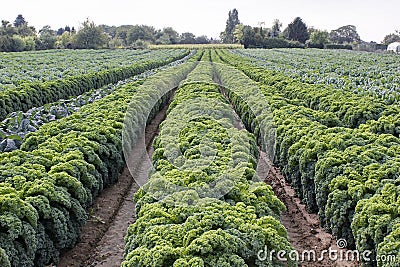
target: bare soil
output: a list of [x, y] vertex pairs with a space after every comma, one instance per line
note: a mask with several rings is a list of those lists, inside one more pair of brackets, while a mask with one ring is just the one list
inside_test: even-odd
[[[299, 266], [327, 267], [330, 266], [347, 267], [360, 266], [358, 262], [348, 257], [350, 259], [346, 261], [346, 249], [339, 248], [335, 239], [332, 235], [324, 231], [320, 224], [317, 214], [311, 214], [307, 212], [304, 204], [302, 204], [299, 198], [295, 197], [295, 191], [285, 180], [279, 169], [273, 166], [265, 153], [260, 151], [258, 174], [267, 184], [271, 185], [276, 196], [285, 204], [287, 211], [281, 215], [281, 220], [288, 233], [289, 240], [292, 245], [299, 254]], [[303, 260], [302, 255], [304, 251], [311, 251], [315, 251], [315, 260], [306, 255]], [[338, 252], [333, 252], [331, 258], [328, 253], [329, 249]]]

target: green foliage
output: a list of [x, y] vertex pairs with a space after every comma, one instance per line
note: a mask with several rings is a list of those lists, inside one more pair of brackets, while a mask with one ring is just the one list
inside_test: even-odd
[[287, 38], [294, 41], [297, 41], [304, 44], [310, 38], [306, 24], [304, 23], [300, 17], [296, 17], [293, 22], [290, 23], [285, 31], [286, 37]]
[[[284, 92], [287, 97], [291, 99], [296, 99], [296, 101], [301, 101], [300, 105], [311, 109], [334, 113], [339, 119], [343, 121], [343, 126], [354, 128], [371, 120], [377, 120], [382, 116], [388, 114], [394, 115], [398, 113], [398, 110], [392, 106], [386, 105], [384, 101], [375, 97], [359, 95], [342, 90], [333, 88], [328, 85], [323, 85], [303, 83], [297, 79], [291, 79], [276, 71], [267, 70], [261, 67], [256, 67], [251, 63], [249, 59], [243, 59], [238, 55], [230, 56], [231, 59], [241, 60], [236, 66], [242, 70], [251, 78], [268, 86], [268, 90], [273, 90], [277, 93]], [[240, 54], [247, 52], [237, 52]], [[331, 127], [336, 125], [327, 125]], [[233, 60], [231, 64], [235, 64]]]
[[254, 28], [248, 25], [238, 24], [235, 29], [234, 35], [236, 39], [239, 43], [244, 45], [244, 48], [264, 48], [268, 49], [277, 48], [304, 48], [304, 44], [297, 41], [292, 41], [282, 38], [272, 37], [268, 37], [269, 35], [266, 31], [264, 35], [264, 30], [261, 28]]
[[265, 38], [262, 43], [262, 47], [267, 49], [278, 48], [304, 48], [304, 45], [301, 43], [297, 41], [293, 41], [287, 40], [283, 38]]
[[[241, 39], [238, 39], [239, 42], [244, 45], [244, 48], [255, 47], [257, 43], [256, 40], [256, 34], [254, 30], [251, 26], [246, 25], [241, 28], [242, 33], [241, 34]], [[240, 30], [240, 28], [237, 29]]]
[[46, 25], [48, 26], [45, 26], [40, 30], [39, 31], [40, 36], [39, 39], [36, 39], [36, 50], [40, 50], [53, 49], [55, 48], [55, 45], [57, 40], [56, 33], [55, 31], [51, 30], [50, 26]]
[[3, 248], [0, 248], [0, 262], [1, 266], [7, 267], [11, 267], [11, 264], [10, 263], [7, 255]]
[[327, 44], [323, 47], [326, 49], [340, 49], [351, 50], [353, 49], [352, 45], [336, 44]]
[[186, 33], [182, 33], [180, 37], [180, 44], [194, 44], [196, 42], [195, 37], [195, 35], [189, 32], [184, 32]]
[[13, 25], [15, 26], [13, 27], [20, 27], [26, 24], [27, 24], [27, 23], [24, 18], [20, 13], [15, 20]]
[[397, 33], [392, 33], [385, 36], [382, 43], [386, 45], [388, 45], [394, 42], [400, 42], [400, 31], [395, 32]]
[[384, 184], [374, 196], [368, 199], [362, 200], [358, 203], [356, 210], [356, 214], [352, 223], [352, 229], [357, 241], [357, 248], [362, 252], [369, 250], [373, 252], [373, 257], [393, 256], [396, 257], [395, 261], [384, 261], [378, 262], [378, 266], [396, 266], [399, 262], [400, 241], [399, 230], [400, 221], [399, 206], [400, 193], [398, 183], [394, 184], [390, 183], [391, 184]]
[[235, 27], [240, 24], [238, 13], [237, 9], [232, 9], [234, 10], [230, 10], [228, 14], [228, 19], [227, 19], [225, 31], [221, 33], [221, 39], [223, 43], [227, 43], [230, 44], [235, 43], [234, 35]]
[[271, 31], [270, 37], [275, 38], [279, 37], [281, 33], [281, 31], [282, 23], [277, 19], [275, 19], [272, 26]]
[[160, 38], [159, 36], [155, 44], [177, 44], [179, 41], [179, 34], [174, 29], [170, 27], [165, 27], [160, 34]]
[[131, 27], [127, 33], [127, 40], [128, 44], [132, 44], [137, 41], [140, 40], [151, 42], [154, 42], [155, 31], [156, 31], [154, 27], [143, 25], [136, 25]]
[[87, 19], [86, 21], [82, 23], [82, 27], [78, 32], [75, 37], [74, 44], [76, 48], [83, 49], [95, 49], [102, 48], [106, 45], [108, 41], [108, 37], [102, 32], [100, 27], [96, 26], [92, 20], [92, 22]]
[[333, 43], [340, 44], [347, 44], [360, 43], [361, 41], [359, 34], [358, 34], [355, 26], [353, 25], [347, 25], [339, 28], [330, 32], [330, 39]]
[[311, 33], [310, 38], [307, 43], [308, 48], [309, 47], [320, 48], [324, 48], [324, 45], [328, 43], [329, 41], [329, 33], [326, 31], [325, 31], [316, 30]]

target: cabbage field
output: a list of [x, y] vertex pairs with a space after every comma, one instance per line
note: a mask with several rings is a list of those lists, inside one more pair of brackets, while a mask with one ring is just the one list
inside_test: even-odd
[[[346, 239], [347, 248], [371, 253], [371, 261], [360, 260], [360, 266], [400, 266], [400, 59], [399, 55], [308, 49], [232, 49], [204, 48], [172, 49], [154, 50], [94, 50], [25, 52], [0, 54], [0, 266], [14, 267], [55, 266], [64, 252], [72, 248], [81, 240], [82, 228], [88, 221], [93, 202], [105, 190], [117, 182], [125, 166], [130, 166], [131, 152], [142, 140], [142, 132], [164, 107], [169, 107], [152, 144], [151, 168], [135, 194], [134, 222], [127, 228], [120, 229], [126, 236], [122, 266], [192, 266], [297, 266], [302, 264], [289, 255], [295, 249], [281, 216], [287, 211], [285, 205], [258, 173], [260, 152], [265, 153], [273, 164], [283, 175], [309, 213], [317, 214], [321, 226], [337, 240]], [[283, 258], [275, 255], [260, 260], [259, 252], [265, 249], [285, 252]], [[394, 261], [379, 261], [386, 256], [393, 256]], [[130, 168], [133, 179], [137, 173]]]

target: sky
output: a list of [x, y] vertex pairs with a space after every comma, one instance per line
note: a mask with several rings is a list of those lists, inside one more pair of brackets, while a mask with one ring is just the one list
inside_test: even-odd
[[220, 32], [224, 30], [229, 10], [236, 8], [239, 13], [239, 18], [242, 23], [247, 25], [256, 26], [261, 22], [265, 22], [266, 27], [270, 27], [275, 18], [282, 22], [284, 28], [296, 17], [301, 17], [306, 24], [315, 28], [329, 31], [345, 25], [355, 25], [362, 40], [369, 41], [381, 42], [385, 35], [392, 33], [400, 29], [400, 0], [379, 1], [375, 0], [273, 0], [204, 0], [200, 1], [188, 0], [114, 0], [110, 1], [98, 0], [68, 0], [64, 1], [48, 0], [24, 0], [12, 1], [0, 0], [0, 20], [6, 20], [13, 22], [18, 14], [22, 14], [30, 26], [34, 26], [38, 32], [44, 25], [49, 25], [55, 30], [66, 25], [73, 26], [78, 29], [82, 22], [88, 18], [96, 24], [106, 24], [111, 26], [143, 24], [153, 26], [159, 29], [170, 26], [179, 32], [191, 32], [198, 36], [205, 35], [209, 37], [218, 38]]

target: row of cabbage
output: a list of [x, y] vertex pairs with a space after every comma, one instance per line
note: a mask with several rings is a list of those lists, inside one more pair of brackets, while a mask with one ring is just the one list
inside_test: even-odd
[[[104, 67], [101, 69], [71, 76], [65, 78], [46, 81], [38, 81], [23, 83], [19, 84], [17, 87], [0, 92], [0, 119], [3, 120], [7, 114], [17, 111], [26, 111], [34, 107], [39, 107], [58, 100], [80, 95], [90, 90], [100, 88], [103, 86], [123, 80], [143, 72], [150, 69], [156, 68], [187, 56], [191, 52], [188, 50], [161, 50], [145, 54], [141, 60], [130, 62], [123, 66], [108, 68]], [[85, 69], [85, 64], [79, 61], [79, 57], [76, 57], [75, 65], [79, 68]]]
[[[166, 119], [160, 127], [160, 134], [154, 142], [153, 170], [147, 183], [135, 194], [137, 221], [129, 227], [126, 239], [126, 255], [122, 266], [211, 266], [282, 266], [275, 256], [262, 258], [258, 257], [260, 251], [267, 249], [286, 252], [286, 259], [291, 248], [287, 238], [286, 230], [279, 221], [279, 214], [286, 209], [273, 192], [270, 186], [258, 181], [256, 174], [258, 151], [254, 136], [246, 131], [235, 128], [233, 113], [228, 102], [220, 92], [220, 87], [213, 82], [214, 71], [212, 65], [206, 60], [210, 58], [209, 51], [204, 56], [204, 61], [197, 66], [180, 85], [169, 108]], [[288, 261], [289, 266], [294, 265], [295, 261]]]
[[360, 94], [377, 96], [384, 99], [389, 103], [398, 102], [400, 95], [400, 57], [393, 54], [378, 54], [361, 52], [311, 49], [274, 49], [272, 50], [236, 50], [235, 53], [254, 59], [254, 64], [275, 71], [283, 73], [288, 76], [306, 83], [317, 84], [327, 84], [342, 89]]
[[[47, 266], [58, 261], [60, 252], [73, 246], [79, 238], [81, 228], [88, 218], [87, 208], [104, 188], [116, 181], [122, 168], [125, 164], [122, 149], [122, 132], [124, 125], [124, 119], [131, 97], [137, 94], [148, 94], [140, 91], [141, 81], [123, 85], [115, 89], [113, 93], [91, 104], [86, 105], [70, 116], [44, 125], [36, 132], [28, 135], [19, 150], [0, 154], [0, 201], [1, 205], [0, 222], [0, 266]], [[146, 80], [147, 83], [157, 84], [163, 81], [176, 82], [171, 77], [182, 75], [191, 71], [181, 65], [164, 71]], [[160, 107], [164, 104], [160, 101], [154, 110]]]
[[[245, 59], [229, 53], [218, 51], [220, 57], [214, 56], [216, 61], [221, 60], [228, 62], [244, 72], [241, 76], [233, 69], [223, 69], [220, 76], [222, 84], [229, 89], [228, 94], [236, 110], [248, 128], [264, 143], [271, 143], [270, 135], [263, 134], [260, 122], [265, 120], [258, 115], [265, 105], [254, 97], [252, 102], [247, 100], [254, 92], [261, 91], [267, 100], [273, 116], [273, 122], [276, 126], [276, 148], [274, 156], [275, 163], [280, 166], [285, 177], [291, 184], [310, 212], [317, 212], [324, 227], [338, 238], [345, 238], [350, 248], [356, 246], [360, 253], [371, 251], [371, 259], [380, 259], [383, 255], [396, 257], [397, 262], [370, 262], [365, 264], [373, 266], [397, 266], [400, 262], [399, 220], [400, 216], [399, 204], [400, 142], [399, 138], [390, 133], [377, 133], [372, 123], [361, 124], [358, 128], [340, 127], [338, 113], [311, 109], [303, 105], [303, 100], [287, 93], [281, 83], [264, 83], [264, 77], [268, 82], [270, 73], [261, 71]], [[252, 81], [246, 74], [257, 78], [260, 82]]]
[[78, 75], [101, 71], [107, 69], [125, 67], [148, 58], [152, 53], [148, 50], [46, 50], [42, 51], [14, 52], [0, 54], [0, 91], [14, 88], [23, 83], [36, 82], [41, 82], [65, 78]]
[[196, 53], [194, 49], [190, 54], [183, 58], [158, 68], [149, 70], [122, 81], [119, 81], [115, 84], [110, 84], [97, 89], [92, 90], [77, 97], [72, 97], [66, 100], [63, 99], [53, 103], [46, 104], [40, 107], [35, 107], [25, 112], [21, 111], [10, 113], [0, 124], [0, 152], [9, 152], [18, 149], [22, 143], [26, 135], [30, 132], [36, 132], [40, 127], [46, 123], [60, 119], [69, 116], [75, 112], [79, 111], [81, 107], [99, 100], [112, 93], [117, 88], [125, 84], [133, 82], [138, 80], [147, 78], [163, 70], [184, 63]]
[[249, 77], [266, 85], [270, 86], [271, 90], [284, 94], [287, 98], [296, 100], [297, 104], [309, 108], [326, 112], [328, 117], [334, 113], [336, 119], [331, 122], [329, 126], [338, 126], [352, 128], [358, 127], [362, 124], [367, 124], [378, 133], [389, 133], [399, 137], [400, 131], [400, 107], [397, 105], [387, 105], [385, 101], [372, 96], [365, 96], [352, 93], [330, 86], [304, 83], [286, 76], [280, 72], [271, 71], [261, 67], [253, 66], [253, 60], [224, 51], [224, 55], [228, 56], [227, 60], [240, 60], [246, 66], [241, 68]]

